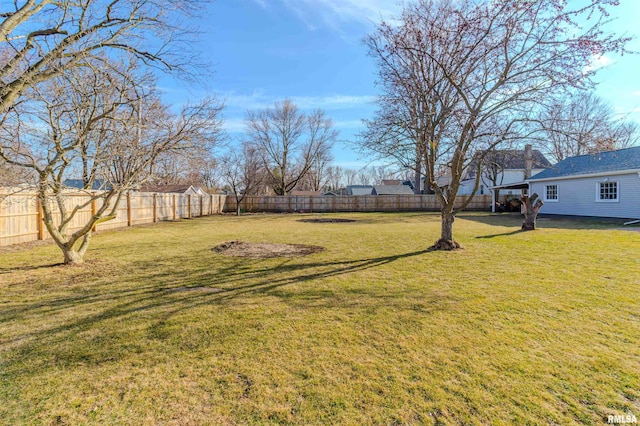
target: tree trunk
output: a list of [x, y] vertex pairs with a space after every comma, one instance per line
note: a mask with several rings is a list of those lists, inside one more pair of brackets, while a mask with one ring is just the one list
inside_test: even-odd
[[246, 198], [246, 191], [242, 196], [238, 196], [238, 195], [237, 191], [235, 194], [236, 206], [236, 216], [240, 216], [241, 214], [241, 205], [242, 201]]
[[445, 250], [449, 251], [459, 249], [461, 248], [460, 244], [453, 239], [453, 223], [455, 219], [454, 212], [442, 211], [441, 216], [441, 237], [430, 249], [437, 250]]
[[64, 264], [69, 265], [78, 265], [83, 264], [84, 260], [83, 259], [83, 255], [72, 249], [63, 248], [64, 258]]
[[522, 231], [530, 231], [536, 229], [536, 221], [538, 213], [540, 209], [544, 203], [540, 199], [536, 200], [539, 196], [535, 193], [530, 197], [525, 195], [522, 198], [524, 209], [524, 214], [525, 218], [521, 228]]
[[419, 155], [418, 158], [416, 162], [416, 165], [414, 177], [414, 194], [419, 195], [422, 193], [421, 188], [421, 163]]

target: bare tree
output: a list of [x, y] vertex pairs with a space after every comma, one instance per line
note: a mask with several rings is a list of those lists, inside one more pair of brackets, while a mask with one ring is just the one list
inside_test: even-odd
[[[69, 70], [34, 88], [27, 89], [21, 97], [21, 101], [2, 115], [3, 125], [0, 129], [0, 159], [7, 164], [32, 172], [36, 177], [35, 190], [43, 212], [44, 223], [49, 233], [63, 253], [65, 263], [81, 263], [89, 244], [94, 226], [101, 222], [114, 218], [117, 207], [126, 190], [137, 187], [153, 175], [155, 163], [159, 156], [169, 151], [182, 150], [205, 143], [217, 130], [220, 108], [214, 100], [206, 100], [198, 104], [187, 106], [178, 114], [174, 114], [161, 102], [153, 90], [152, 81], [137, 73], [137, 67], [126, 67], [114, 73], [113, 67], [104, 69], [83, 67]], [[81, 199], [69, 197], [66, 178], [81, 177], [83, 193], [87, 196]], [[95, 206], [90, 217], [75, 231], [68, 227], [80, 211], [90, 205]]]
[[322, 159], [330, 158], [330, 152], [338, 134], [334, 129], [331, 119], [326, 117], [323, 111], [317, 110], [308, 115], [300, 112], [296, 106], [289, 99], [281, 102], [276, 102], [273, 107], [258, 111], [249, 111], [247, 117], [247, 134], [250, 142], [255, 148], [262, 161], [264, 168], [269, 174], [273, 183], [273, 189], [277, 195], [287, 195], [310, 172], [315, 164]]
[[344, 170], [344, 177], [346, 186], [351, 186], [356, 184], [358, 173], [358, 171], [354, 169], [349, 168]]
[[35, 86], [75, 67], [84, 67], [96, 60], [102, 61], [103, 66], [110, 66], [111, 61], [119, 55], [127, 56], [134, 55], [148, 65], [153, 64], [168, 70], [186, 70], [193, 60], [184, 53], [185, 30], [176, 25], [185, 14], [189, 14], [201, 1], [183, 0], [23, 0], [0, 2], [0, 111], [10, 108], [27, 88]]
[[232, 150], [221, 158], [220, 165], [220, 172], [223, 182], [228, 185], [236, 201], [236, 215], [240, 217], [241, 211], [241, 203], [247, 196], [255, 194], [263, 184], [264, 174], [262, 168], [262, 161], [255, 147], [244, 142], [240, 150]]
[[534, 124], [538, 129], [537, 136], [542, 145], [546, 147], [554, 160], [558, 162], [569, 157], [624, 148], [633, 145], [638, 141], [639, 135], [637, 122], [627, 121], [624, 116], [617, 115], [611, 105], [591, 92], [582, 92], [573, 93], [570, 97], [555, 99], [540, 109], [540, 114]]
[[375, 177], [372, 173], [372, 169], [367, 166], [365, 166], [360, 169], [357, 172], [358, 184], [361, 185], [373, 185], [375, 182]]
[[154, 175], [149, 182], [155, 185], [182, 185], [186, 184], [199, 186], [211, 189], [216, 187], [217, 181], [217, 171], [218, 161], [212, 151], [214, 147], [218, 148], [226, 142], [227, 138], [220, 125], [215, 125], [215, 131], [210, 136], [207, 143], [192, 147], [188, 150], [173, 151], [167, 152], [160, 156], [156, 162]]
[[340, 189], [344, 184], [344, 170], [342, 167], [335, 165], [337, 166], [329, 166], [327, 169], [327, 189], [334, 191]]
[[329, 184], [331, 162], [333, 158], [330, 150], [325, 150], [319, 153], [317, 157], [313, 159], [311, 167], [308, 172], [302, 180], [299, 189], [313, 191], [320, 191], [327, 188]]
[[[456, 212], [468, 205], [480, 185], [480, 172], [478, 168], [473, 194], [457, 202], [458, 189], [479, 142], [488, 150], [513, 137], [516, 129], [544, 97], [568, 86], [587, 86], [596, 70], [587, 68], [594, 57], [612, 51], [622, 51], [629, 38], [619, 38], [603, 32], [608, 0], [595, 0], [574, 10], [561, 0], [518, 1], [506, 0], [483, 2], [464, 0], [453, 2], [442, 0], [420, 0], [405, 7], [399, 23], [383, 23], [366, 40], [369, 51], [379, 65], [379, 79], [383, 89], [376, 118], [370, 122], [362, 144], [382, 157], [394, 158], [405, 167], [424, 169], [427, 182], [434, 190], [441, 206], [441, 237], [432, 248], [449, 250], [461, 247], [453, 238], [453, 224]], [[437, 169], [445, 167], [452, 180], [444, 189], [437, 185]], [[581, 27], [579, 21], [585, 21], [589, 26]]]
[[0, 161], [0, 188], [9, 189], [12, 191], [17, 191], [24, 188], [20, 187], [27, 182], [33, 180], [33, 173], [16, 166]]

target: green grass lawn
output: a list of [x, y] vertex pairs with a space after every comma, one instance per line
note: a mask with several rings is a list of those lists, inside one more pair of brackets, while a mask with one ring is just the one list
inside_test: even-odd
[[[61, 255], [53, 245], [0, 252], [0, 424], [390, 424], [604, 424], [608, 415], [630, 413], [640, 418], [640, 233], [616, 230], [608, 223], [552, 219], [540, 221], [538, 232], [519, 233], [520, 218], [507, 215], [461, 214], [455, 222], [454, 234], [466, 249], [454, 252], [431, 252], [426, 249], [439, 237], [439, 215], [415, 214], [351, 214], [324, 216], [357, 219], [354, 223], [299, 223], [300, 215], [218, 216], [96, 234], [83, 267], [61, 267]], [[327, 249], [303, 258], [244, 259], [227, 257], [210, 249], [228, 240], [319, 245]]]

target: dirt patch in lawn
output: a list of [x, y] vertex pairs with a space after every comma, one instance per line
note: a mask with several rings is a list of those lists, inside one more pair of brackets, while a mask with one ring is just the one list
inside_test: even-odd
[[212, 249], [214, 252], [234, 257], [257, 258], [294, 257], [300, 257], [323, 251], [325, 247], [297, 244], [283, 244], [261, 243], [251, 243], [239, 241], [231, 241], [220, 244]]
[[301, 222], [310, 223], [346, 223], [355, 222], [357, 221], [353, 219], [333, 218], [315, 218], [311, 219], [302, 219], [298, 220]]
[[0, 247], [0, 254], [20, 252], [30, 250], [39, 247], [53, 244], [53, 240], [40, 240], [34, 241], [26, 242], [5, 246]]

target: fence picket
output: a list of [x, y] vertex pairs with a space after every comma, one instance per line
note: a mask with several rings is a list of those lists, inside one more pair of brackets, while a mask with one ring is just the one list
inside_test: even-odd
[[[241, 203], [241, 210], [248, 212], [282, 212], [286, 213], [303, 212], [323, 213], [344, 212], [362, 212], [366, 211], [375, 212], [426, 211], [439, 211], [440, 207], [437, 197], [433, 195], [364, 195], [360, 196], [328, 196], [324, 197], [310, 196], [246, 196]], [[489, 211], [491, 207], [491, 195], [476, 195], [471, 203], [467, 206], [467, 210]], [[230, 196], [225, 199], [223, 212], [236, 212], [236, 201], [234, 197]], [[456, 202], [456, 206], [460, 205], [467, 196], [459, 196]]]
[[[0, 193], [0, 246], [8, 245], [50, 238], [42, 219], [42, 208], [34, 193], [19, 192], [14, 194]], [[177, 213], [177, 202], [181, 194], [165, 194], [129, 192], [117, 210], [116, 218], [112, 220], [98, 224], [96, 230], [105, 230], [167, 220], [175, 220], [185, 216]], [[95, 200], [79, 211], [69, 225], [69, 230], [73, 231], [82, 227], [88, 217], [97, 211], [99, 200]], [[211, 194], [209, 214], [221, 214], [225, 201], [226, 196], [222, 194]], [[67, 201], [71, 210], [75, 204], [87, 203], [88, 198], [87, 194], [69, 193]], [[200, 197], [200, 217], [204, 214], [202, 197]], [[191, 208], [190, 197], [184, 197], [188, 199], [188, 213], [190, 218]], [[54, 215], [54, 222], [59, 219], [59, 215]]]

